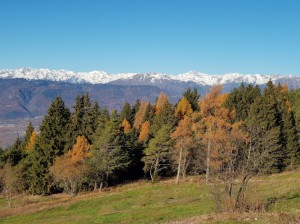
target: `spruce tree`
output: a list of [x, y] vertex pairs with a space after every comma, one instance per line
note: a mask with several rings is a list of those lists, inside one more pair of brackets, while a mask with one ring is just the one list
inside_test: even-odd
[[281, 126], [282, 138], [282, 142], [284, 153], [283, 164], [285, 168], [292, 169], [296, 167], [299, 163], [299, 152], [298, 154], [299, 148], [298, 137], [297, 133], [296, 122], [293, 111], [292, 111], [290, 103], [288, 99], [288, 89], [287, 85], [281, 86], [280, 83], [276, 87], [275, 91], [276, 95], [276, 99], [278, 104], [278, 108], [282, 119]]
[[34, 128], [31, 122], [30, 121], [25, 132], [24, 140], [23, 140], [22, 144], [21, 148], [22, 146], [22, 150], [23, 152], [27, 151], [25, 149], [29, 142], [31, 137], [34, 130]]
[[45, 194], [50, 193], [51, 189], [50, 188], [49, 165], [50, 167], [53, 163], [54, 159], [58, 156], [62, 155], [67, 142], [67, 126], [69, 122], [70, 114], [69, 109], [65, 107], [64, 101], [58, 96], [51, 104], [48, 110], [47, 114], [44, 118], [40, 127], [40, 134], [35, 145], [32, 155], [30, 157], [31, 166], [29, 170], [30, 174], [30, 189], [32, 193], [37, 194]]
[[123, 140], [120, 126], [119, 117], [116, 111], [112, 111], [109, 121], [106, 122], [104, 129], [99, 132], [100, 133], [96, 132], [94, 142], [92, 149], [92, 155], [88, 162], [90, 169], [89, 176], [90, 180], [94, 182], [96, 187], [99, 182], [101, 190], [104, 184], [108, 184], [109, 178], [114, 176], [112, 175], [117, 173], [116, 172], [127, 168], [129, 164], [129, 160], [128, 155], [124, 149], [124, 144]]
[[120, 120], [122, 123], [125, 119], [130, 123], [131, 127], [133, 125], [134, 117], [130, 104], [127, 102], [126, 102], [123, 107], [120, 113]]
[[160, 110], [159, 114], [156, 114], [153, 119], [153, 123], [151, 124], [150, 133], [152, 136], [156, 134], [161, 128], [163, 125], [167, 125], [171, 127], [173, 131], [177, 122], [177, 120], [174, 114], [175, 114], [175, 109], [173, 105], [171, 103], [167, 102]]
[[183, 94], [184, 97], [188, 100], [191, 105], [193, 111], [197, 111], [199, 110], [199, 106], [198, 106], [199, 104], [200, 94], [198, 94], [198, 91], [195, 87], [192, 92], [191, 88], [188, 88]]
[[164, 125], [155, 133], [154, 138], [149, 141], [149, 145], [144, 151], [144, 156], [142, 160], [145, 163], [144, 170], [147, 173], [149, 173], [152, 180], [156, 180], [159, 174], [163, 171], [169, 166], [170, 166], [170, 160], [171, 150], [170, 152], [172, 142], [170, 134], [172, 129], [172, 126], [168, 125]]
[[[250, 142], [248, 155], [252, 155], [256, 155], [257, 158], [253, 158], [254, 163], [260, 163], [257, 166], [258, 171], [265, 173], [269, 173], [281, 170], [283, 167], [283, 161], [284, 153], [282, 143], [281, 120], [281, 116], [278, 110], [278, 106], [275, 97], [275, 88], [272, 82], [269, 82], [266, 88], [262, 97], [256, 99], [254, 103], [251, 106], [250, 110], [249, 115], [246, 121], [247, 126], [250, 133]], [[251, 156], [247, 157], [251, 159]]]
[[225, 105], [228, 109], [236, 111], [236, 115], [234, 119], [236, 121], [244, 120], [248, 117], [251, 105], [253, 104], [256, 99], [257, 98], [261, 96], [261, 94], [260, 90], [258, 86], [253, 87], [250, 83], [247, 87], [243, 82], [239, 88], [235, 88], [229, 95], [225, 103]]
[[12, 165], [13, 166], [17, 165], [23, 158], [24, 157], [24, 153], [22, 149], [22, 141], [21, 141], [19, 136], [18, 136], [15, 141], [15, 142], [9, 149], [5, 151], [4, 155], [3, 155], [5, 163], [8, 163]]

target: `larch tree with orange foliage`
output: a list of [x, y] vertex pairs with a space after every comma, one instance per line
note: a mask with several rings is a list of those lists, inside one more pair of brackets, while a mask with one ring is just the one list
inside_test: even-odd
[[191, 105], [188, 100], [184, 97], [182, 97], [182, 98], [179, 102], [175, 110], [175, 116], [180, 119], [181, 119], [186, 115], [188, 116], [192, 114], [193, 112]]
[[142, 126], [141, 129], [140, 135], [139, 136], [139, 140], [140, 142], [144, 142], [148, 140], [149, 136], [150, 127], [150, 123], [149, 121], [145, 121]]
[[133, 127], [137, 130], [141, 130], [140, 129], [145, 119], [145, 117], [147, 110], [150, 105], [150, 103], [143, 100], [142, 99], [141, 105], [140, 103], [139, 109], [135, 116]]
[[131, 130], [131, 126], [128, 120], [125, 118], [122, 123], [122, 127], [125, 134], [128, 134]]
[[155, 113], [156, 115], [159, 114], [163, 107], [168, 103], [169, 103], [169, 101], [168, 96], [164, 93], [162, 92], [157, 99], [157, 101], [155, 107]]
[[203, 142], [206, 146], [206, 180], [208, 181], [211, 172], [222, 172], [224, 167], [228, 167], [231, 162], [232, 156], [236, 150], [236, 146], [234, 142], [239, 140], [243, 140], [245, 137], [239, 129], [240, 123], [231, 123], [235, 115], [235, 110], [230, 111], [224, 107], [224, 103], [227, 97], [227, 94], [221, 94], [222, 86], [218, 85], [219, 86], [213, 86], [210, 91], [200, 102], [200, 114], [201, 118], [200, 122], [195, 124], [196, 130], [198, 127], [198, 131]]
[[71, 196], [75, 196], [77, 193], [79, 184], [82, 179], [87, 171], [87, 167], [85, 164], [85, 159], [91, 156], [90, 148], [92, 147], [89, 144], [87, 139], [83, 136], [78, 136], [76, 143], [71, 150], [64, 155], [56, 158], [54, 164], [50, 168], [50, 172], [53, 177], [55, 182], [63, 184], [65, 191], [69, 193]]
[[33, 148], [34, 150], [34, 145], [36, 141], [38, 135], [37, 134], [36, 130], [33, 130], [32, 134], [31, 135], [28, 143], [25, 148], [25, 151], [28, 155], [28, 153], [32, 152]]
[[179, 181], [179, 180], [181, 173], [183, 177], [185, 177], [186, 171], [188, 164], [188, 158], [190, 154], [190, 150], [193, 146], [194, 138], [193, 140], [192, 123], [192, 119], [187, 116], [184, 116], [184, 117], [179, 123], [176, 129], [171, 135], [171, 136], [174, 141], [175, 152], [174, 153], [175, 160], [177, 163], [177, 170], [176, 183], [180, 182]]

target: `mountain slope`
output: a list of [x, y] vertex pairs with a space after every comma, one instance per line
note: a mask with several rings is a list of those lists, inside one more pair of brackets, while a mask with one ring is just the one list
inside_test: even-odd
[[106, 106], [109, 110], [116, 109], [120, 110], [125, 102], [127, 101], [133, 105], [137, 98], [148, 100], [153, 103], [162, 90], [160, 88], [152, 86], [120, 86], [108, 84], [92, 84], [84, 83], [79, 85], [77, 84], [63, 82], [41, 81], [43, 80], [30, 81], [23, 79], [0, 79], [0, 100], [2, 104], [0, 108], [0, 119], [26, 118], [31, 117], [40, 116], [45, 114], [52, 100], [57, 96], [61, 96], [69, 108], [74, 104], [76, 96], [87, 91], [90, 93], [93, 101], [98, 101], [101, 106]]
[[258, 177], [250, 180], [248, 190], [250, 194], [252, 202], [263, 206], [271, 201], [275, 203], [263, 212], [228, 213], [223, 213], [216, 209], [216, 202], [218, 202], [214, 194], [222, 191], [223, 186], [217, 186], [210, 184], [206, 184], [201, 176], [187, 177], [185, 181], [175, 184], [173, 179], [152, 183], [146, 181], [142, 181], [111, 188], [106, 191], [98, 192], [83, 193], [75, 197], [70, 198], [69, 195], [61, 194], [46, 196], [34, 196], [24, 194], [14, 199], [12, 208], [6, 207], [5, 199], [0, 197], [0, 223], [6, 224], [21, 223], [106, 223], [167, 223], [171, 224], [196, 223], [257, 223], [261, 224], [266, 223], [299, 223], [300, 216], [299, 212], [300, 198], [299, 193], [300, 173], [296, 171], [272, 175]]

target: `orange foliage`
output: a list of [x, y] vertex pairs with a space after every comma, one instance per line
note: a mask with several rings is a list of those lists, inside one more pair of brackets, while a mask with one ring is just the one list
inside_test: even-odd
[[192, 130], [191, 128], [193, 123], [191, 118], [184, 116], [185, 117], [181, 120], [180, 121], [176, 129], [171, 135], [172, 139], [175, 140], [175, 148], [178, 149], [182, 149], [182, 148], [186, 150], [188, 148], [192, 147], [193, 143], [193, 135]]
[[143, 100], [142, 99], [141, 105], [140, 103], [139, 109], [135, 116], [135, 120], [133, 126], [136, 130], [140, 130], [142, 124], [143, 124], [145, 117], [146, 111], [147, 113], [147, 109], [150, 104], [150, 103]]
[[84, 159], [91, 156], [91, 151], [90, 153], [91, 146], [87, 140], [84, 136], [78, 136], [76, 143], [70, 151], [64, 155], [56, 158], [54, 163], [49, 169], [51, 174], [56, 182], [64, 184], [65, 190], [73, 196], [77, 194], [78, 186], [79, 181], [83, 178], [87, 170], [87, 166], [84, 162]]
[[82, 162], [75, 162], [67, 156], [61, 156], [56, 158], [54, 163], [49, 169], [50, 172], [55, 182], [64, 184], [65, 191], [69, 192], [71, 196], [73, 196], [77, 194], [79, 181], [82, 179], [87, 171], [87, 166]]
[[285, 82], [283, 86], [283, 90], [286, 94], [289, 90], [288, 86]]
[[149, 121], [145, 121], [142, 126], [141, 129], [141, 131], [139, 137], [139, 141], [141, 142], [145, 142], [148, 138], [149, 137], [150, 123]]
[[25, 149], [26, 154], [27, 153], [31, 152], [34, 148], [34, 145], [37, 138], [37, 132], [34, 130], [31, 135], [30, 139]]
[[241, 124], [240, 122], [234, 123], [231, 122], [235, 115], [235, 111], [230, 111], [226, 108], [223, 105], [228, 95], [226, 94], [221, 94], [222, 86], [221, 85], [217, 86], [213, 86], [210, 91], [200, 102], [200, 113], [201, 121], [194, 126], [195, 129], [197, 129], [204, 144], [207, 145], [207, 169], [211, 168], [216, 171], [220, 169], [221, 165], [228, 162], [231, 158], [232, 153], [236, 148], [234, 142], [239, 141], [246, 141], [246, 137], [239, 128]]
[[157, 100], [155, 107], [155, 114], [159, 114], [161, 110], [169, 101], [168, 96], [164, 93], [163, 92], [161, 93], [160, 94]]
[[82, 161], [86, 158], [91, 156], [91, 151], [90, 153], [91, 146], [88, 142], [88, 140], [83, 136], [78, 136], [76, 142], [76, 143], [73, 147], [73, 149], [68, 152], [66, 156], [69, 158], [74, 162], [78, 162]]
[[175, 116], [181, 119], [186, 115], [191, 115], [193, 113], [193, 109], [192, 111], [191, 105], [188, 100], [184, 97], [179, 101], [177, 108], [175, 110]]
[[131, 130], [131, 126], [128, 120], [125, 118], [122, 124], [123, 129], [125, 134], [128, 134]]

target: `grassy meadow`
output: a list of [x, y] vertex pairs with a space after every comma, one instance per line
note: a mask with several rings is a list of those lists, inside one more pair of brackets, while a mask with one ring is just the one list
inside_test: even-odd
[[172, 179], [154, 183], [147, 181], [141, 181], [120, 186], [110, 188], [102, 192], [94, 192], [82, 193], [77, 196], [72, 198], [65, 194], [58, 194], [47, 196], [19, 195], [13, 199], [12, 208], [7, 207], [6, 200], [2, 195], [0, 199], [0, 223], [45, 223], [49, 224], [56, 223], [134, 223], [249, 223], [300, 223], [300, 171], [296, 171], [255, 178], [250, 181], [247, 193], [248, 199], [258, 203], [270, 201], [271, 202], [269, 207], [260, 211], [245, 213], [234, 213], [217, 211], [217, 207], [212, 194], [214, 190], [223, 188], [220, 186], [211, 184], [207, 185], [201, 176], [190, 177], [176, 185]]

